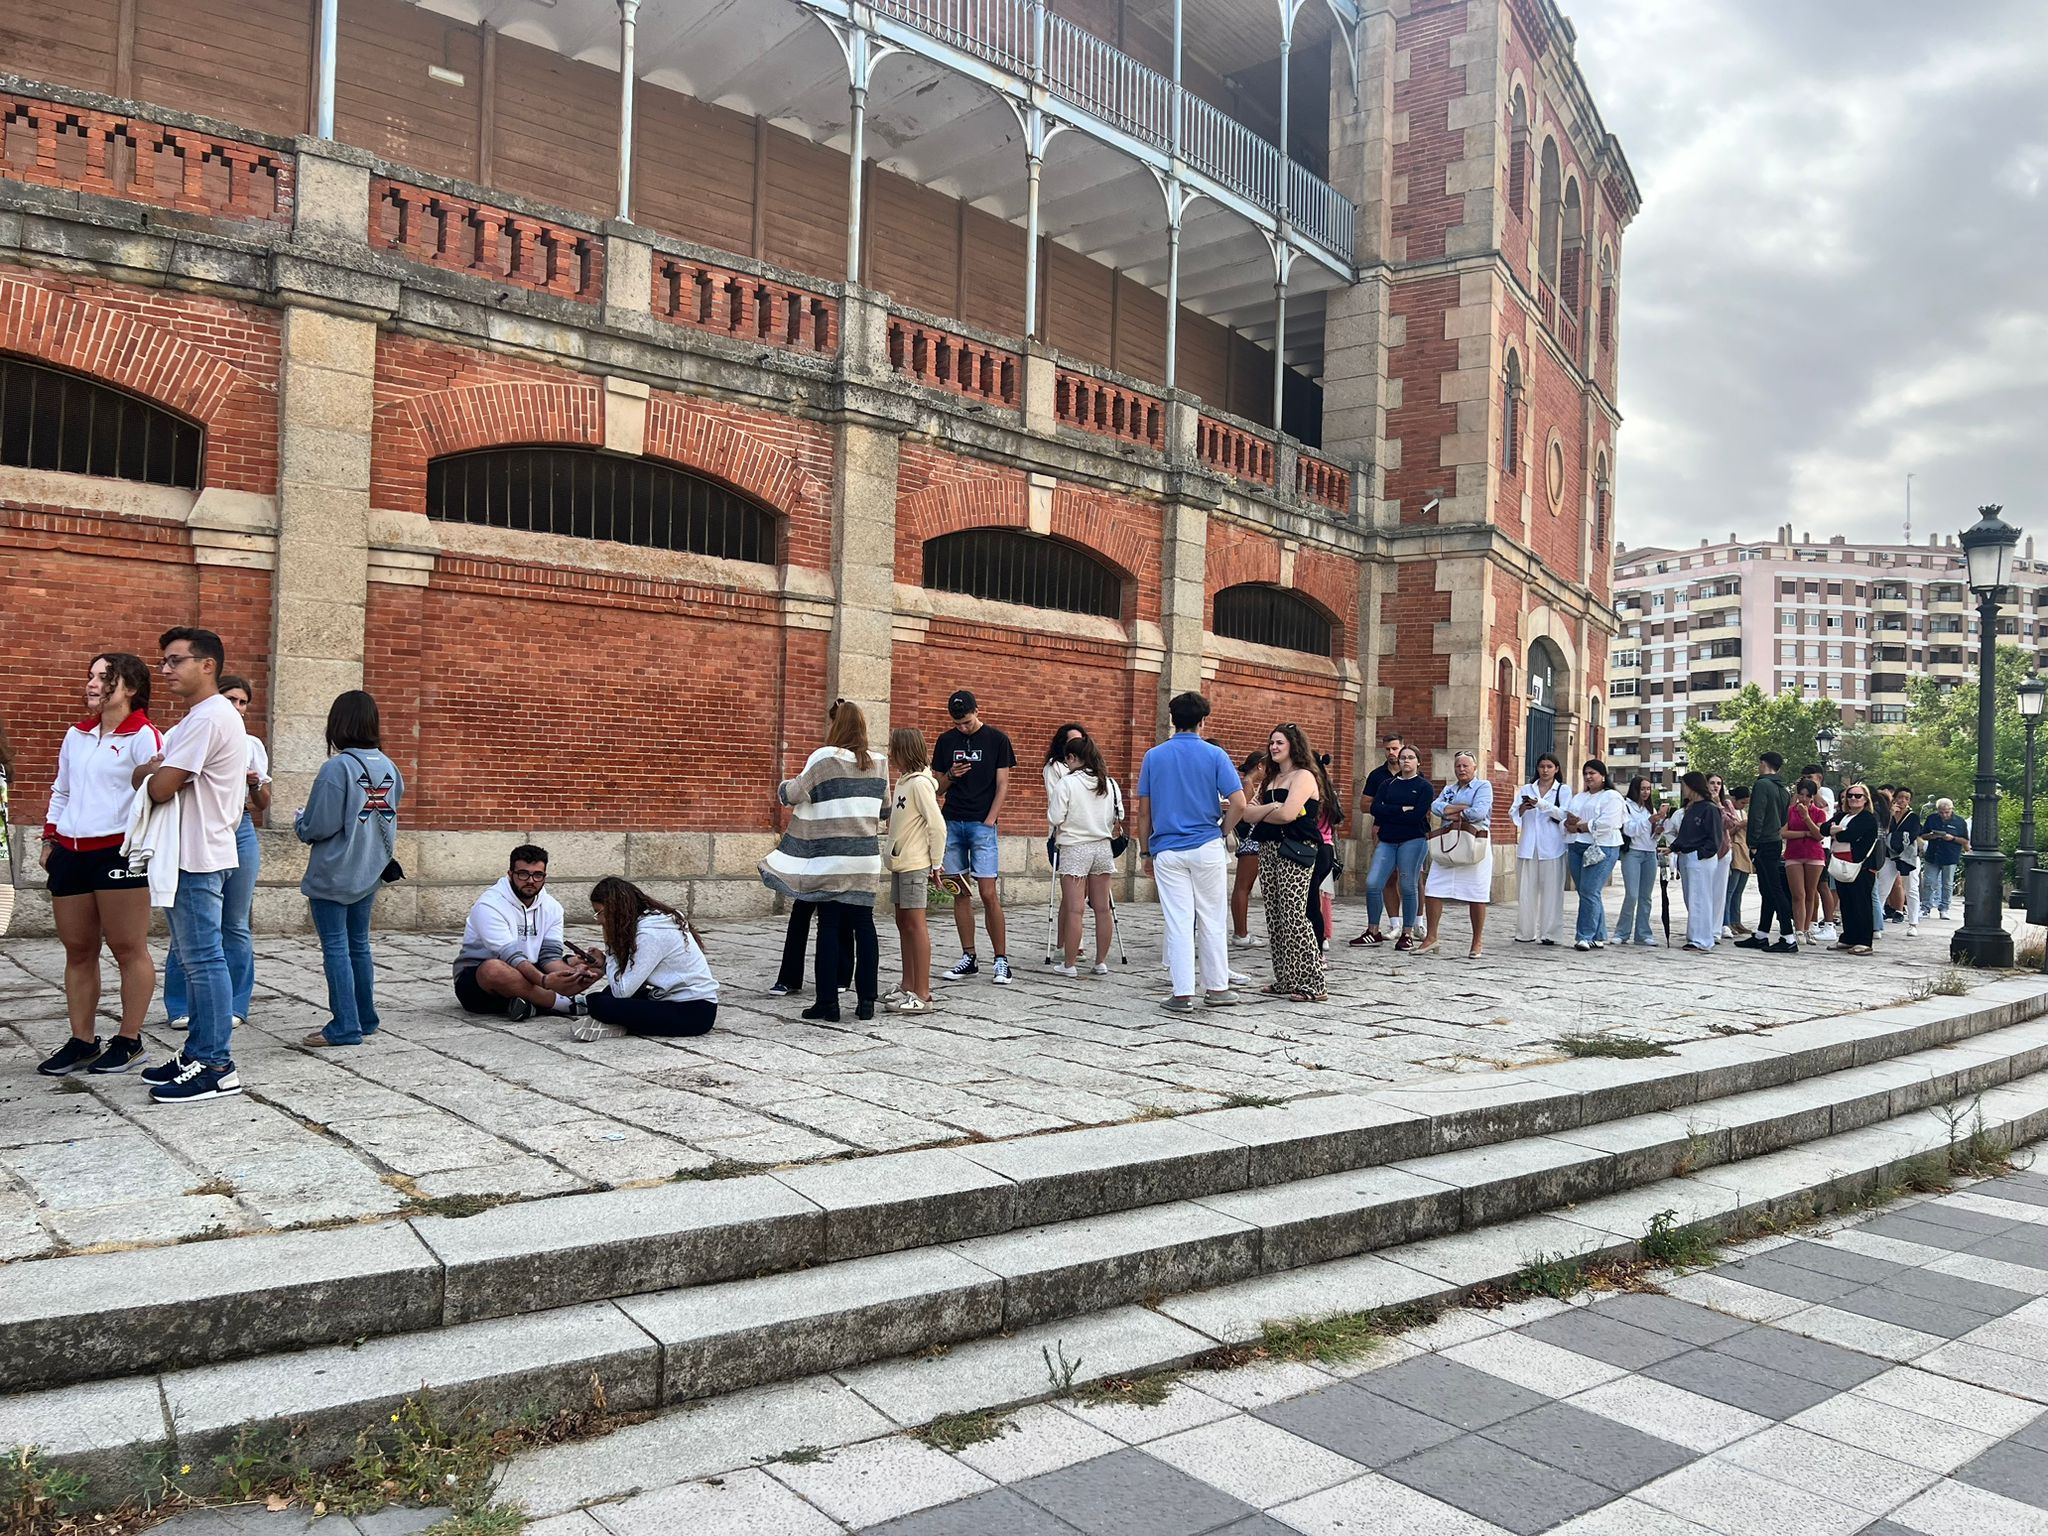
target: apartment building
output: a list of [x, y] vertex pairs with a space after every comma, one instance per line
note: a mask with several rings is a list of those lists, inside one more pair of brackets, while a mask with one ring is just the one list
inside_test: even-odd
[[[1845, 723], [1899, 724], [1905, 720], [1907, 678], [1919, 674], [1954, 684], [1975, 678], [1978, 625], [1962, 554], [1951, 535], [1930, 535], [1926, 543], [1852, 543], [1839, 535], [1817, 542], [1785, 525], [1771, 542], [1703, 542], [1695, 548], [1617, 549], [1615, 606], [1622, 624], [1609, 669], [1610, 757], [1617, 772], [1648, 771], [1670, 781], [1675, 747], [1689, 719], [1713, 723], [1717, 708], [1752, 681], [1771, 694], [1788, 692], [1836, 701]], [[2048, 615], [2031, 537], [2014, 564], [2028, 579], [1998, 620], [2000, 635], [2035, 651], [2048, 641]]]
[[[286, 807], [319, 767], [327, 701], [347, 686], [375, 693], [406, 781], [407, 882], [379, 906], [391, 920], [444, 924], [527, 835], [555, 848], [559, 875], [621, 868], [706, 916], [768, 910], [753, 864], [776, 835], [768, 788], [817, 745], [830, 699], [936, 734], [951, 690], [970, 686], [1025, 753], [1064, 719], [1084, 719], [1126, 783], [1178, 690], [1212, 694], [1217, 738], [1243, 751], [1278, 721], [1300, 722], [1348, 785], [1380, 729], [1402, 729], [1446, 776], [1454, 748], [1488, 745], [1502, 787], [1523, 775], [1528, 745], [1596, 745], [1608, 639], [1623, 238], [1639, 194], [1574, 59], [1574, 30], [1551, 0], [18, 0], [0, 13], [0, 605], [0, 704], [18, 752], [13, 814], [37, 818], [85, 658], [196, 620], [225, 635], [232, 669], [251, 677]], [[1026, 872], [1043, 811], [1033, 787], [1006, 809], [1005, 871]], [[291, 847], [279, 840], [258, 920], [298, 921]]]

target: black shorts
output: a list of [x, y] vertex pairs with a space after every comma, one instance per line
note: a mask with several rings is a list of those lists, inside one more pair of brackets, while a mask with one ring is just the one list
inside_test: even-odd
[[147, 890], [147, 876], [129, 876], [119, 846], [92, 850], [74, 850], [52, 843], [46, 872], [49, 892], [53, 898], [88, 895], [102, 891]]
[[454, 990], [459, 1003], [466, 1012], [473, 1014], [503, 1016], [507, 1015], [509, 999], [488, 992], [476, 981], [480, 964], [458, 968], [454, 975]]

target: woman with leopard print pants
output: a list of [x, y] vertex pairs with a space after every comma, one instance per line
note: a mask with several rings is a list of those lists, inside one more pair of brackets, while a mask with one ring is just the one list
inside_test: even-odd
[[1259, 844], [1260, 876], [1275, 980], [1265, 991], [1308, 1003], [1326, 1000], [1323, 958], [1307, 913], [1307, 900], [1320, 843], [1318, 820], [1321, 806], [1329, 802], [1334, 791], [1299, 726], [1289, 723], [1277, 727], [1271, 732], [1259, 798], [1243, 813]]

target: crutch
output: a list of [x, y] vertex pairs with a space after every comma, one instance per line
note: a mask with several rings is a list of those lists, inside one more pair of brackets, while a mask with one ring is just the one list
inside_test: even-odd
[[1044, 964], [1049, 966], [1055, 963], [1056, 922], [1060, 896], [1057, 843], [1049, 840], [1048, 857], [1052, 872], [1047, 904]]
[[1118, 954], [1119, 964], [1128, 966], [1128, 958], [1125, 952], [1121, 931], [1121, 925], [1118, 916], [1112, 887], [1110, 898], [1110, 912], [1113, 936]]

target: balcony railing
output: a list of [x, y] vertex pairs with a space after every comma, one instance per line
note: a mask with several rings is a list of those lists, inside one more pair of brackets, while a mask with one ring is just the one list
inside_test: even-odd
[[1348, 262], [1353, 254], [1356, 209], [1350, 200], [1243, 124], [1091, 32], [1059, 16], [1037, 13], [1031, 0], [873, 0], [874, 11], [1016, 75], [1042, 81], [1051, 94], [1165, 154], [1179, 154], [1191, 166], [1271, 214], [1285, 217], [1305, 236]]
[[369, 245], [428, 265], [508, 283], [571, 300], [596, 303], [603, 292], [603, 244], [596, 235], [531, 215], [380, 176], [371, 179]]
[[840, 342], [838, 305], [832, 298], [781, 282], [696, 260], [662, 254], [653, 263], [652, 312], [666, 321], [747, 341], [803, 352], [837, 354]]
[[1016, 352], [996, 347], [957, 332], [892, 312], [887, 321], [887, 347], [891, 370], [926, 387], [941, 389], [989, 404], [1012, 408], [1017, 405], [1021, 360]]

